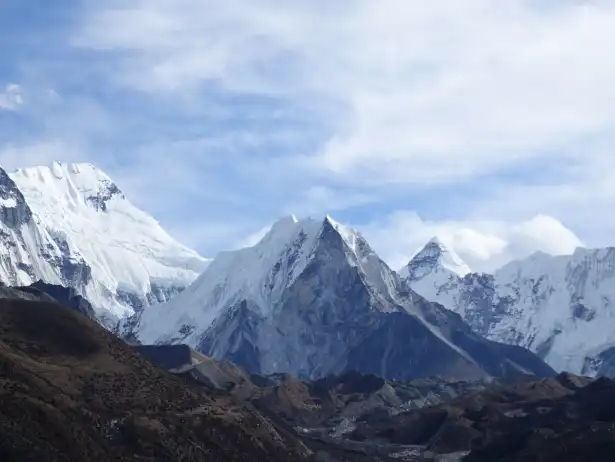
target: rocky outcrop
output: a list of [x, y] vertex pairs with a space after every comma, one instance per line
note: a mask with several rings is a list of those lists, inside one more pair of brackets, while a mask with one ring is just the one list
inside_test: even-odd
[[44, 299], [41, 295], [45, 294], [58, 304], [73, 310], [95, 321], [98, 321], [95, 311], [89, 301], [84, 298], [73, 288], [50, 284], [40, 280], [28, 286], [22, 287], [17, 287], [18, 290], [36, 295], [40, 295], [42, 300]]

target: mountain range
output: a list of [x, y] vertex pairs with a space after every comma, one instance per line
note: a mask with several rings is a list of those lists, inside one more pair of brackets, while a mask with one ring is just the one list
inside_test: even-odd
[[56, 164], [0, 174], [0, 459], [13, 460], [268, 460], [351, 462], [442, 460], [510, 461], [523, 460], [610, 460], [613, 448], [614, 380], [555, 373], [565, 369], [590, 375], [615, 375], [615, 357], [610, 310], [614, 266], [612, 249], [578, 249], [570, 256], [539, 254], [505, 265], [492, 274], [476, 273], [445, 241], [434, 237], [400, 271], [391, 270], [359, 232], [328, 217], [298, 219], [292, 215], [277, 221], [257, 244], [207, 259], [171, 238], [153, 218], [133, 205], [109, 177], [91, 164]]
[[474, 273], [462, 259], [435, 237], [400, 272], [392, 271], [358, 232], [327, 217], [322, 219], [286, 217], [275, 223], [265, 237], [253, 247], [220, 253], [212, 261], [172, 239], [151, 216], [137, 208], [106, 174], [91, 164], [64, 164], [57, 161], [50, 166], [21, 169], [9, 174], [0, 169], [0, 239], [4, 245], [0, 262], [0, 281], [7, 285], [26, 286], [39, 280], [72, 288], [91, 303], [99, 321], [108, 328], [146, 343], [185, 343], [209, 355], [233, 361], [258, 373], [289, 372], [308, 379], [353, 370], [394, 378], [412, 378], [438, 374], [472, 378], [528, 373], [551, 375], [553, 371], [525, 349], [529, 349], [555, 369], [591, 375], [610, 374], [615, 367], [615, 325], [611, 313], [615, 251], [579, 249], [571, 256], [536, 255], [507, 265], [491, 274]]
[[476, 379], [489, 376], [510, 377], [525, 374], [548, 376], [554, 372], [535, 356], [523, 348], [488, 341], [473, 332], [458, 315], [416, 294], [383, 262], [359, 233], [327, 217], [322, 220], [310, 219], [298, 220], [292, 215], [277, 222], [256, 246], [218, 255], [204, 272], [190, 287], [168, 302], [149, 307], [136, 315], [130, 326], [138, 339], [149, 344], [186, 344], [208, 355], [229, 360], [254, 373], [267, 374], [286, 372], [302, 378], [314, 379], [350, 371], [371, 373], [390, 379], [408, 379], [437, 375], [466, 379]]

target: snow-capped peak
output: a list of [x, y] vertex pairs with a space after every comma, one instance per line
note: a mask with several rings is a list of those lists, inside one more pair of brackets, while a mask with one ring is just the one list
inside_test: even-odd
[[452, 248], [444, 243], [442, 239], [436, 236], [429, 240], [427, 244], [413, 257], [406, 267], [399, 272], [402, 277], [409, 278], [413, 280], [422, 279], [426, 275], [439, 269], [452, 274], [462, 277], [471, 272], [470, 268]]
[[[89, 163], [64, 163], [56, 161], [49, 166], [42, 166], [19, 169], [11, 175], [21, 188], [34, 185], [36, 189], [36, 197], [61, 198], [73, 209], [87, 207], [99, 211], [106, 211], [108, 202], [114, 198], [124, 199], [124, 195], [111, 179], [101, 170]], [[31, 193], [33, 188], [29, 188]]]
[[[140, 318], [139, 335], [142, 341], [151, 342], [159, 340], [169, 331], [169, 324], [209, 326], [225, 307], [232, 306], [242, 300], [250, 299], [257, 308], [260, 316], [269, 317], [282, 294], [303, 272], [311, 262], [319, 248], [334, 251], [344, 256], [348, 265], [361, 268], [364, 273], [368, 273], [382, 287], [392, 284], [381, 272], [379, 265], [385, 265], [373, 252], [358, 232], [337, 222], [328, 216], [319, 219], [310, 217], [298, 220], [293, 216], [287, 216], [275, 222], [263, 238], [251, 247], [219, 253], [199, 278], [185, 291], [169, 302], [146, 310]], [[194, 306], [202, 307], [200, 312], [195, 312]], [[187, 342], [197, 340], [186, 338]]]
[[65, 252], [80, 260], [86, 269], [87, 276], [84, 288], [76, 287], [97, 308], [108, 312], [112, 318], [131, 314], [134, 308], [154, 302], [167, 300], [171, 295], [189, 285], [207, 265], [208, 260], [176, 241], [164, 231], [155, 219], [132, 204], [106, 173], [89, 163], [70, 163], [54, 162], [50, 165], [19, 169], [10, 175], [34, 213], [39, 224]]
[[471, 273], [470, 269], [454, 250], [443, 242], [439, 237], [434, 237], [415, 255], [405, 267], [401, 269], [398, 273], [415, 291], [428, 300], [440, 302], [447, 307], [452, 306], [453, 300], [446, 297], [447, 292], [442, 289], [455, 287], [461, 282], [463, 277]]
[[329, 223], [339, 234], [351, 250], [356, 253], [357, 251], [357, 245], [360, 238], [360, 234], [354, 229], [340, 223], [333, 219], [331, 216], [327, 215], [325, 218], [325, 223]]

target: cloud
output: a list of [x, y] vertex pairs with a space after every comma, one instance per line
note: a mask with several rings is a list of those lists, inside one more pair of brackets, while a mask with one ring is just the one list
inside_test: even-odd
[[0, 110], [17, 110], [20, 106], [24, 104], [24, 100], [22, 95], [22, 91], [21, 87], [17, 84], [11, 83], [13, 84], [7, 84], [4, 91], [0, 91]]
[[143, 91], [181, 94], [207, 84], [235, 94], [264, 94], [306, 107], [310, 106], [335, 130], [315, 153], [300, 159], [302, 167], [312, 166], [315, 176], [324, 172], [340, 180], [370, 183], [397, 182], [419, 184], [458, 181], [537, 159], [593, 161], [591, 153], [563, 152], [567, 145], [582, 138], [614, 129], [615, 121], [615, 65], [605, 44], [615, 39], [615, 4], [608, 2], [560, 2], [557, 6], [543, 7], [519, 0], [492, 1], [480, 0], [411, 3], [401, 0], [328, 2], [326, 7], [315, 8], [312, 2], [302, 1], [282, 4], [266, 0], [251, 3], [186, 0], [141, 1], [97, 3], [74, 40], [75, 45], [99, 51], [121, 53], [120, 82]]
[[[104, 168], [139, 206], [155, 215], [167, 228], [208, 255], [245, 243], [243, 237], [283, 214], [316, 215], [332, 214], [342, 221], [366, 226], [394, 266], [423, 244], [418, 238], [402, 242], [396, 253], [386, 240], [396, 210], [413, 210], [426, 230], [468, 228], [462, 241], [475, 250], [477, 263], [513, 252], [512, 239], [502, 228], [515, 226], [536, 215], [557, 217], [590, 245], [612, 244], [615, 222], [609, 212], [615, 197], [612, 147], [615, 143], [615, 65], [605, 44], [615, 40], [615, 3], [599, 1], [528, 2], [524, 0], [444, 0], [432, 2], [334, 0], [314, 6], [314, 2], [179, 0], [82, 0], [77, 7], [56, 15], [53, 29], [37, 34], [36, 48], [5, 56], [10, 74], [0, 76], [4, 82], [19, 82], [28, 102], [10, 113], [0, 130], [0, 162], [15, 167], [54, 160], [88, 160]], [[16, 44], [31, 31], [12, 29]], [[520, 255], [547, 243], [521, 245]]]
[[[108, 78], [117, 85], [171, 104], [179, 113], [216, 93], [233, 99], [217, 117], [228, 122], [214, 138], [223, 139], [224, 153], [235, 153], [209, 172], [224, 171], [223, 180], [199, 181], [200, 172], [196, 158], [175, 156], [195, 178], [182, 184], [206, 185], [208, 195], [226, 198], [223, 213], [244, 210], [231, 218], [252, 221], [247, 229], [282, 214], [316, 215], [339, 214], [353, 222], [385, 222], [390, 209], [416, 209], [421, 216], [440, 222], [478, 223], [488, 219], [503, 223], [520, 223], [539, 213], [560, 218], [593, 243], [607, 244], [615, 229], [615, 220], [596, 219], [614, 196], [609, 188], [612, 156], [604, 146], [615, 145], [615, 67], [604, 44], [615, 39], [615, 3], [598, 1], [534, 4], [520, 0], [477, 0], [410, 3], [402, 0], [328, 2], [318, 8], [308, 1], [285, 3], [263, 0], [248, 4], [234, 0], [218, 4], [194, 0], [152, 0], [146, 1], [90, 3], [84, 20], [72, 39], [73, 46], [116, 60]], [[232, 106], [237, 99], [262, 101], [256, 119], [275, 113], [266, 123], [237, 132], [233, 121], [247, 113]], [[286, 133], [290, 113], [294, 117], [296, 133], [310, 133], [273, 144], [272, 135]], [[221, 148], [196, 149], [192, 151], [217, 156]], [[412, 207], [403, 204], [405, 194], [418, 203]]]
[[363, 234], [372, 246], [393, 269], [400, 269], [433, 237], [438, 237], [457, 252], [473, 271], [490, 272], [513, 260], [525, 258], [538, 250], [553, 255], [571, 254], [575, 248], [584, 246], [583, 242], [560, 222], [552, 217], [541, 215], [522, 222], [490, 221], [455, 221], [451, 220], [437, 221], [422, 220], [415, 212], [399, 211], [388, 216], [385, 220], [356, 226]]

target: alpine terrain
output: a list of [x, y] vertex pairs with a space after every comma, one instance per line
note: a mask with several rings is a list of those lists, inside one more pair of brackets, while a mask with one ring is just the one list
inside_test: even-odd
[[105, 173], [90, 164], [65, 164], [56, 162], [49, 166], [20, 169], [10, 175], [0, 168], [0, 237], [2, 253], [0, 260], [0, 281], [8, 285], [25, 286], [41, 280], [47, 283], [72, 287], [91, 302], [100, 320], [109, 327], [113, 327], [119, 319], [148, 304], [167, 300], [190, 284], [206, 266], [208, 261], [169, 236], [152, 217], [135, 207]]
[[435, 303], [429, 302], [403, 284], [399, 276], [382, 261], [359, 233], [327, 217], [322, 220], [287, 217], [274, 224], [266, 236], [253, 247], [219, 254], [195, 282], [169, 302], [147, 307], [125, 325], [145, 344], [187, 344], [205, 354], [237, 363], [252, 372], [264, 374], [283, 372], [310, 379], [351, 371], [370, 373], [389, 379], [405, 379], [437, 375], [461, 379], [474, 379], [488, 377], [510, 377], [526, 374], [549, 376], [555, 372], [533, 354], [522, 348], [488, 341], [473, 332], [458, 315]]
[[615, 248], [593, 249], [578, 248], [573, 255], [553, 256], [538, 252], [523, 260], [511, 262], [492, 274], [472, 273], [452, 249], [436, 239], [431, 241], [399, 273], [412, 289], [431, 301], [440, 303], [458, 313], [477, 333], [495, 341], [522, 346], [535, 352], [556, 370], [590, 375], [613, 374], [615, 344]]

